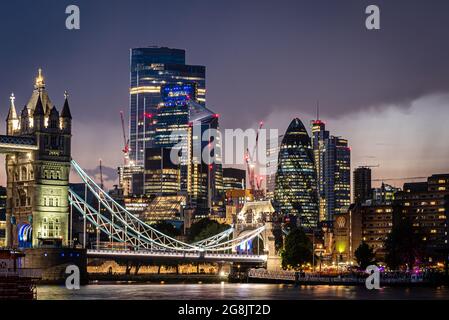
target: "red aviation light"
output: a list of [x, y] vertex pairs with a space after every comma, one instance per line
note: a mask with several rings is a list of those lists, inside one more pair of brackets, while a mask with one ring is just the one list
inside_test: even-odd
[[144, 117], [149, 118], [147, 119], [152, 119], [153, 117], [153, 115], [149, 113], [144, 112]]
[[211, 163], [209, 166], [209, 170], [213, 171], [211, 170], [213, 170], [213, 165]]
[[220, 118], [220, 114], [214, 114], [214, 118]]

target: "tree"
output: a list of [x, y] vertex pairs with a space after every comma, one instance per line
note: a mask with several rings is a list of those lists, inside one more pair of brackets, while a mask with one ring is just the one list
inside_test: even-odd
[[423, 245], [423, 241], [420, 235], [416, 233], [410, 221], [404, 218], [400, 220], [398, 224], [393, 227], [392, 231], [387, 238], [385, 242], [386, 256], [386, 262], [390, 269], [396, 270], [403, 266], [407, 266], [409, 268], [413, 268], [422, 255]]
[[230, 226], [225, 224], [221, 224], [216, 221], [204, 218], [191, 225], [189, 236], [189, 240], [193, 242], [199, 241], [208, 238], [224, 231], [230, 228]]
[[355, 251], [355, 255], [357, 262], [361, 269], [365, 270], [368, 266], [374, 263], [375, 263], [375, 255], [373, 250], [367, 243], [363, 241], [360, 245]]
[[299, 228], [293, 228], [286, 237], [285, 241], [285, 245], [284, 249], [281, 254], [282, 261], [282, 265], [284, 269], [291, 267], [295, 269], [301, 269], [303, 265], [312, 261], [312, 255], [313, 253], [312, 244], [310, 240], [305, 233], [303, 229]]
[[162, 221], [152, 225], [152, 227], [161, 232], [173, 238], [181, 235], [181, 231], [172, 224], [168, 222], [164, 221]]

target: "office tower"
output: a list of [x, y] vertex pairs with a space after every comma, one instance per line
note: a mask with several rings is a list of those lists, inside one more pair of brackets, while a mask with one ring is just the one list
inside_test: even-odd
[[[219, 131], [219, 115], [213, 112], [207, 108], [193, 101], [189, 101], [189, 118], [190, 124], [188, 130], [187, 148], [188, 152], [187, 183], [187, 190], [189, 197], [189, 204], [197, 209], [197, 212], [210, 210], [218, 203], [224, 201], [222, 160], [220, 135], [213, 135]], [[203, 151], [209, 148], [210, 150], [209, 155], [215, 159], [211, 164], [204, 156]]]
[[157, 148], [147, 148], [145, 154], [145, 176], [144, 191], [146, 196], [163, 195], [172, 195], [178, 193], [180, 190], [180, 166], [171, 160], [171, 149], [167, 148], [155, 147]]
[[353, 179], [354, 183], [353, 187], [354, 197], [354, 203], [362, 203], [368, 200], [372, 199], [371, 174], [371, 169], [367, 167], [360, 167], [354, 170], [354, 175]]
[[246, 188], [246, 171], [241, 169], [233, 168], [223, 168], [223, 178], [224, 192], [231, 190], [241, 189], [242, 190]]
[[333, 221], [333, 215], [340, 212], [350, 204], [350, 149], [348, 146], [348, 141], [344, 139], [330, 135], [329, 131], [325, 130], [325, 123], [318, 119], [311, 122], [312, 132], [312, 144], [317, 182], [317, 187], [319, 203], [319, 217], [320, 221]]
[[187, 191], [187, 171], [188, 153], [187, 149], [188, 145], [188, 129], [190, 122], [190, 106], [189, 102], [194, 102], [198, 103], [197, 98], [197, 86], [193, 83], [180, 84], [169, 84], [161, 86], [161, 97], [163, 102], [157, 107], [154, 123], [155, 130], [153, 147], [162, 148], [175, 148], [179, 149], [180, 173], [180, 191]]
[[144, 166], [139, 166], [125, 165], [118, 168], [119, 185], [122, 190], [124, 197], [133, 196], [133, 195], [138, 196], [144, 194]]
[[317, 186], [318, 197], [319, 205], [319, 221], [323, 221], [326, 220], [326, 210], [325, 181], [325, 167], [324, 163], [325, 161], [324, 156], [326, 148], [325, 147], [326, 142], [329, 138], [329, 131], [325, 131], [325, 124], [323, 121], [319, 120], [317, 115], [317, 120], [312, 121], [312, 145], [315, 167]]
[[284, 215], [293, 215], [297, 217], [297, 224], [307, 228], [316, 228], [318, 220], [318, 208], [317, 189], [314, 166], [313, 155], [310, 138], [302, 122], [297, 118], [292, 121], [287, 130], [282, 141], [279, 154], [278, 167], [276, 177], [274, 200], [278, 212]]
[[339, 137], [330, 136], [325, 142], [324, 165], [324, 177], [325, 213], [325, 220], [329, 221], [333, 221], [333, 214], [345, 211], [350, 204], [350, 149], [348, 146], [348, 141]]
[[276, 173], [278, 165], [278, 159], [280, 148], [281, 142], [282, 144], [283, 135], [280, 135], [274, 138], [267, 137], [266, 154], [267, 158], [266, 171], [266, 198], [270, 200], [274, 199], [275, 182], [276, 178]]
[[154, 141], [155, 146], [160, 147], [171, 148], [184, 140], [185, 141], [189, 124], [189, 101], [197, 101], [197, 93], [196, 86], [193, 82], [181, 85], [175, 84], [163, 85], [161, 88], [162, 103], [157, 107], [154, 124], [155, 128]]
[[155, 128], [154, 117], [158, 108], [163, 102], [161, 94], [161, 86], [169, 84], [176, 84], [181, 85], [185, 83], [193, 83], [197, 84], [197, 99], [199, 103], [205, 105], [206, 92], [205, 67], [201, 66], [185, 65], [185, 51], [183, 50], [160, 47], [148, 47], [131, 49], [130, 54], [130, 160], [136, 165], [144, 166], [144, 152], [146, 148], [154, 147], [154, 140]]

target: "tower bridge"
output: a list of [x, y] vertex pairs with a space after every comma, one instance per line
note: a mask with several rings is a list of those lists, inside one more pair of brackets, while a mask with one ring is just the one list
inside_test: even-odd
[[[87, 257], [125, 257], [137, 259], [172, 259], [241, 262], [264, 264], [277, 254], [268, 250], [274, 247], [270, 226], [271, 222], [262, 219], [259, 211], [255, 216], [257, 221], [240, 220], [234, 227], [214, 236], [195, 243], [186, 243], [171, 237], [155, 229], [128, 211], [118, 203], [93, 180], [71, 157], [71, 115], [67, 93], [64, 94], [64, 102], [61, 114], [52, 103], [45, 88], [45, 81], [40, 69], [31, 97], [18, 116], [15, 104], [15, 96], [11, 95], [9, 112], [6, 121], [8, 134], [0, 136], [0, 153], [6, 154], [7, 198], [7, 228], [6, 232], [7, 246], [13, 248], [30, 248], [55, 247], [68, 248], [73, 239], [71, 231], [73, 211], [77, 210], [83, 217], [85, 227], [88, 221], [98, 230], [97, 238], [100, 232], [106, 235], [112, 244], [110, 250], [87, 250]], [[85, 185], [84, 198], [69, 189], [69, 177], [71, 168], [77, 173]], [[238, 248], [246, 247], [255, 239], [263, 244], [263, 249], [257, 254], [239, 254]], [[93, 208], [87, 201], [87, 193], [92, 194], [98, 203], [98, 208]], [[116, 249], [112, 250], [114, 243], [121, 243], [123, 250]], [[83, 244], [86, 250], [86, 239], [84, 235]], [[250, 210], [258, 210], [256, 206]], [[259, 243], [258, 249], [262, 248]]]

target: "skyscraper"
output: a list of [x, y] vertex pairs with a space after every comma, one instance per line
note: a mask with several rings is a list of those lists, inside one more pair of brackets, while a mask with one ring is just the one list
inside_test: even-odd
[[362, 203], [372, 198], [371, 189], [372, 191], [371, 182], [371, 169], [367, 167], [360, 167], [354, 170], [354, 175], [353, 179], [354, 183], [353, 187], [354, 197], [354, 203]]
[[[215, 202], [223, 200], [224, 193], [223, 186], [223, 174], [221, 152], [221, 143], [220, 136], [214, 136], [213, 133], [219, 131], [219, 115], [213, 112], [207, 108], [193, 101], [189, 101], [189, 122], [188, 137], [187, 141], [188, 145], [187, 149], [189, 153], [187, 163], [188, 163], [187, 174], [187, 189], [189, 196], [189, 203], [197, 208], [197, 212], [207, 210], [213, 208]], [[209, 149], [209, 156], [216, 158], [212, 163], [208, 163], [204, 157], [203, 151]]]
[[205, 66], [194, 66], [185, 64], [185, 50], [173, 49], [163, 47], [131, 48], [130, 55], [130, 159], [134, 164], [144, 166], [144, 153], [146, 148], [150, 148], [154, 146], [155, 125], [154, 121], [154, 117], [157, 112], [157, 107], [163, 103], [161, 92], [161, 86], [168, 84], [176, 84], [181, 85], [185, 83], [195, 83], [197, 86], [197, 99], [199, 103], [205, 105], [206, 89], [205, 72]]
[[266, 198], [270, 200], [274, 200], [274, 194], [276, 177], [276, 173], [278, 165], [278, 159], [280, 148], [281, 142], [282, 144], [283, 134], [278, 136], [274, 138], [267, 137], [266, 154], [267, 158], [266, 169]]
[[291, 214], [297, 217], [297, 224], [307, 228], [313, 228], [317, 226], [318, 220], [318, 205], [316, 177], [314, 167], [314, 161], [310, 138], [302, 122], [296, 117], [290, 124], [283, 138], [280, 148], [276, 178], [274, 198], [275, 204], [279, 212], [284, 215]]
[[326, 219], [326, 207], [325, 184], [325, 167], [324, 163], [325, 161], [324, 156], [326, 148], [325, 147], [326, 142], [329, 138], [329, 131], [325, 131], [325, 123], [318, 119], [313, 121], [312, 122], [312, 144], [315, 167], [316, 175], [317, 187], [319, 206], [319, 220], [322, 221]]
[[225, 192], [229, 190], [244, 189], [246, 188], [246, 171], [241, 169], [233, 168], [223, 168], [223, 186]]
[[319, 221], [333, 221], [333, 215], [342, 211], [344, 207], [349, 206], [350, 202], [350, 149], [348, 145], [348, 141], [339, 137], [332, 136], [329, 131], [325, 130], [325, 123], [318, 119], [311, 122], [312, 132], [312, 144], [317, 182], [317, 187], [319, 203]]
[[346, 210], [350, 203], [350, 149], [348, 146], [348, 141], [339, 137], [331, 136], [325, 141], [325, 149], [324, 158], [325, 164], [324, 177], [325, 183], [324, 187], [326, 207], [325, 213], [325, 220], [329, 221], [333, 221], [333, 215], [336, 213], [341, 213]]

